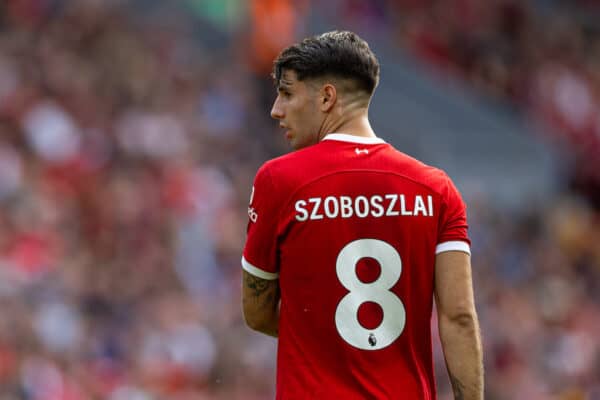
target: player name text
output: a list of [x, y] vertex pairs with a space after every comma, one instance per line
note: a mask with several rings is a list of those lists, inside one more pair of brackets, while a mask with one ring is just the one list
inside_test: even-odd
[[357, 218], [376, 217], [419, 216], [432, 217], [434, 213], [433, 201], [432, 196], [415, 195], [408, 198], [403, 194], [385, 194], [381, 195], [364, 196], [360, 195], [355, 197], [347, 196], [312, 197], [305, 200], [301, 199], [295, 202], [296, 220], [301, 222], [311, 220], [359, 217]]

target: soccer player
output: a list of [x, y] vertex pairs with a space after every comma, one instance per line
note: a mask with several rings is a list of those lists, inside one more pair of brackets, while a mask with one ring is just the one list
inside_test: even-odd
[[483, 399], [483, 367], [478, 322], [474, 306], [465, 205], [447, 174], [405, 155], [375, 135], [368, 120], [369, 102], [379, 79], [379, 63], [366, 42], [352, 32], [336, 31], [308, 38], [283, 50], [274, 63], [274, 78], [278, 93], [270, 114], [278, 120], [295, 151], [265, 163], [256, 175], [250, 201], [247, 239], [243, 255], [243, 310], [247, 324], [253, 329], [278, 338], [277, 399], [418, 399], [436, 399], [430, 326], [434, 296], [439, 314], [439, 330], [448, 370], [456, 399]]

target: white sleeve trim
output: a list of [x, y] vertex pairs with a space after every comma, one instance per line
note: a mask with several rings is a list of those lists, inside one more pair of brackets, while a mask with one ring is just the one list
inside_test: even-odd
[[267, 280], [273, 280], [278, 279], [279, 273], [270, 273], [258, 268], [251, 264], [242, 256], [241, 262], [243, 269], [249, 273], [257, 277]]
[[435, 253], [437, 254], [448, 251], [459, 251], [464, 252], [470, 255], [471, 254], [470, 247], [468, 243], [463, 241], [449, 241], [447, 242], [441, 243], [437, 245]]

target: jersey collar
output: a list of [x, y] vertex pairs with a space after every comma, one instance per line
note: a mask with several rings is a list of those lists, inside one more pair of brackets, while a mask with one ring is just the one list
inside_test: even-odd
[[330, 133], [323, 138], [322, 141], [329, 140], [334, 140], [362, 144], [380, 144], [387, 143], [383, 139], [376, 137], [362, 137], [354, 135], [339, 133]]

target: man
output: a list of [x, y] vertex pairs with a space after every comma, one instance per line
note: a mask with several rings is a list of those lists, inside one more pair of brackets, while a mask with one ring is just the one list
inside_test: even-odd
[[473, 297], [465, 206], [454, 185], [444, 172], [418, 162], [376, 137], [368, 121], [368, 105], [379, 79], [379, 63], [366, 42], [353, 33], [336, 31], [309, 38], [284, 50], [274, 62], [274, 77], [278, 93], [270, 115], [278, 120], [295, 152], [264, 163], [256, 175], [250, 201], [247, 239], [243, 256], [243, 312], [249, 327], [278, 338], [277, 399], [436, 399], [430, 325], [434, 294], [439, 315], [439, 328], [448, 370], [456, 399], [483, 399], [482, 352]]

